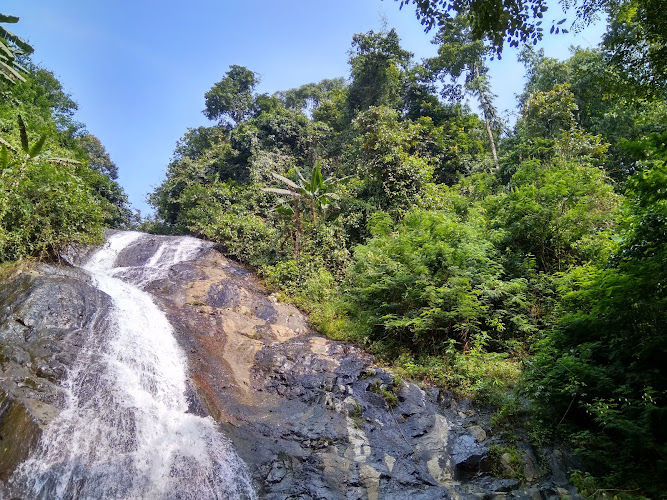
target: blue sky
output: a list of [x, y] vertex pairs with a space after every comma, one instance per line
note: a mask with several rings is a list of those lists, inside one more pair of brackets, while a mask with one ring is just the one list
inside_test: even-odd
[[[348, 52], [353, 34], [388, 27], [397, 29], [405, 49], [412, 51], [417, 59], [433, 55], [437, 49], [430, 42], [433, 34], [425, 34], [411, 7], [398, 8], [399, 3], [392, 0], [193, 0], [186, 2], [171, 0], [96, 1], [85, 0], [3, 0], [2, 12], [21, 17], [14, 30], [32, 43], [36, 50], [34, 60], [54, 72], [79, 105], [76, 119], [85, 123], [90, 132], [98, 136], [119, 168], [119, 179], [134, 206], [146, 214], [151, 211], [145, 201], [146, 194], [161, 182], [176, 142], [188, 128], [209, 124], [201, 113], [204, 106], [204, 93], [223, 76], [231, 64], [243, 65], [262, 75], [259, 92], [271, 93], [327, 78], [348, 76]], [[523, 82], [523, 67], [516, 62], [516, 54], [506, 49], [502, 61], [492, 61], [492, 82], [499, 110], [515, 108], [514, 94], [520, 92]], [[603, 27], [601, 23], [577, 35], [550, 37], [541, 45], [550, 57], [567, 58], [570, 45], [590, 46], [598, 43]], [[547, 12], [546, 20], [563, 18], [558, 6]]]

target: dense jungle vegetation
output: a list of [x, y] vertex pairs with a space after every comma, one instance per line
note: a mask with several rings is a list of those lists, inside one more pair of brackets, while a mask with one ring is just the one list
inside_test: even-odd
[[122, 227], [130, 223], [132, 216], [125, 193], [116, 181], [118, 171], [99, 139], [87, 131], [84, 125], [72, 119], [78, 106], [52, 72], [33, 63], [30, 58], [33, 48], [7, 28], [7, 24], [15, 24], [19, 18], [0, 14], [0, 263], [26, 258], [54, 259], [68, 245], [102, 242], [102, 227]]
[[[593, 49], [574, 48], [570, 58], [560, 62], [526, 46], [520, 54], [528, 76], [519, 96], [519, 118], [511, 128], [497, 114], [486, 62], [501, 51], [503, 40], [514, 46], [540, 35], [541, 1], [532, 2], [540, 13], [529, 26], [509, 15], [508, 25], [489, 25], [485, 4], [508, 9], [517, 2], [453, 2], [455, 16], [444, 1], [415, 0], [418, 16], [431, 30], [438, 56], [419, 62], [403, 48], [394, 29], [356, 34], [349, 53], [350, 75], [268, 95], [256, 93], [260, 75], [234, 64], [206, 94], [204, 114], [213, 124], [186, 131], [177, 145], [163, 182], [148, 197], [157, 213], [142, 226], [156, 233], [196, 235], [219, 242], [226, 254], [255, 269], [268, 285], [309, 313], [313, 326], [330, 337], [358, 342], [405, 376], [433, 384], [496, 406], [498, 431], [522, 427], [539, 444], [562, 440], [576, 452], [587, 472], [576, 472], [573, 479], [585, 495], [664, 498], [667, 490], [667, 382], [663, 366], [667, 343], [667, 163], [666, 40], [664, 0], [583, 3], [582, 20], [603, 8], [610, 21], [601, 47]], [[70, 118], [76, 106], [50, 71], [34, 66], [25, 54], [16, 56], [26, 67], [0, 84], [1, 163], [0, 180], [0, 260], [53, 255], [67, 243], [98, 241], [103, 225], [121, 226], [131, 220], [124, 194], [115, 182], [116, 170], [98, 140]]]

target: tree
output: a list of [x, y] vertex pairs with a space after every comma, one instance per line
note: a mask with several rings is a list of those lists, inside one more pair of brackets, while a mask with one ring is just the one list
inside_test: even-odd
[[[400, 8], [411, 3], [415, 5], [417, 17], [424, 26], [426, 31], [442, 26], [456, 17], [462, 15], [468, 17], [472, 30], [472, 35], [475, 40], [488, 40], [494, 53], [501, 56], [505, 41], [515, 48], [520, 44], [535, 44], [542, 39], [544, 32], [542, 25], [544, 16], [548, 9], [548, 0], [500, 0], [496, 1], [458, 0], [395, 0], [400, 2]], [[561, 0], [560, 4], [566, 12], [575, 12], [572, 27], [578, 29], [596, 20], [601, 12], [607, 9], [613, 9], [616, 5], [630, 3], [626, 0], [575, 0], [571, 1]], [[665, 0], [635, 0], [639, 4], [650, 4], [657, 20], [656, 27], [661, 24], [660, 19], [664, 20], [665, 9], [659, 7]], [[568, 33], [569, 30], [562, 26], [566, 19], [551, 21], [550, 34]]]
[[400, 2], [400, 8], [412, 2], [416, 7], [416, 15], [427, 31], [437, 26], [442, 26], [461, 14], [470, 18], [471, 33], [474, 39], [479, 40], [485, 39], [489, 41], [493, 50], [499, 55], [501, 55], [505, 39], [514, 47], [521, 43], [536, 43], [542, 36], [541, 20], [547, 9], [547, 0], [530, 0], [526, 1], [510, 0], [503, 0], [495, 2], [479, 2], [472, 0], [395, 0]]
[[[526, 306], [510, 303], [526, 289], [522, 280], [506, 281], [501, 280], [503, 272], [497, 253], [487, 235], [483, 220], [475, 216], [465, 220], [448, 211], [411, 210], [398, 224], [390, 224], [385, 213], [376, 213], [370, 220], [371, 231], [375, 236], [364, 244], [355, 247], [354, 262], [347, 275], [349, 286], [346, 292], [353, 312], [364, 326], [365, 334], [373, 341], [379, 341], [396, 352], [407, 351], [419, 355], [441, 353], [454, 342], [465, 352], [478, 337], [489, 335], [496, 339], [512, 337], [518, 333], [518, 324], [527, 322]], [[506, 297], [511, 287], [514, 296]]]
[[48, 156], [44, 150], [47, 136], [43, 134], [35, 143], [30, 143], [24, 120], [19, 116], [19, 147], [14, 146], [11, 139], [0, 138], [0, 262], [31, 256], [39, 258], [55, 258], [67, 245], [98, 243], [102, 240], [102, 210], [91, 185], [76, 169], [83, 166], [77, 161], [68, 158]]
[[254, 101], [254, 91], [260, 81], [259, 76], [250, 70], [242, 66], [232, 65], [224, 77], [211, 88], [205, 95], [205, 108], [203, 112], [206, 117], [211, 120], [217, 120], [221, 123], [226, 119], [231, 120], [235, 126], [243, 122], [251, 115]]
[[500, 224], [507, 232], [506, 246], [520, 251], [535, 258], [539, 270], [550, 272], [564, 271], [569, 267], [595, 258], [598, 249], [594, 235], [613, 229], [615, 211], [619, 201], [600, 169], [589, 165], [558, 160], [544, 167], [538, 162], [525, 162], [512, 177], [508, 193], [502, 200]]
[[610, 25], [603, 39], [608, 59], [628, 78], [637, 84], [649, 95], [658, 93], [663, 99], [667, 92], [667, 2], [663, 0], [625, 0], [627, 1], [610, 3]]
[[352, 81], [349, 87], [348, 105], [350, 117], [354, 117], [357, 113], [362, 112], [372, 106], [385, 106], [397, 109], [402, 109], [402, 95], [412, 53], [401, 49], [400, 42], [397, 32], [393, 29], [389, 31], [382, 31], [378, 33], [371, 31], [367, 33], [354, 35], [349, 63], [351, 68]]
[[498, 158], [493, 129], [498, 128], [499, 122], [498, 115], [492, 101], [494, 96], [491, 92], [488, 77], [488, 68], [485, 63], [485, 59], [489, 53], [490, 49], [483, 41], [476, 40], [473, 35], [473, 29], [469, 18], [462, 16], [458, 16], [443, 23], [433, 42], [438, 44], [438, 56], [429, 60], [428, 65], [435, 74], [442, 74], [450, 77], [452, 84], [444, 87], [452, 94], [459, 95], [457, 80], [465, 73], [465, 89], [472, 93], [478, 98], [485, 122], [486, 130], [495, 167], [498, 168]]
[[88, 133], [75, 139], [77, 143], [84, 151], [88, 159], [90, 168], [97, 171], [115, 181], [118, 177], [118, 168], [111, 158], [99, 139], [93, 135]]
[[332, 91], [337, 90], [342, 90], [345, 86], [345, 82], [343, 78], [336, 78], [334, 79], [325, 79], [317, 83], [312, 83], [306, 84], [294, 89], [278, 92], [275, 95], [283, 101], [286, 108], [307, 113], [312, 113], [322, 102], [328, 98]]
[[[17, 57], [31, 54], [34, 50], [32, 46], [0, 24], [0, 76], [5, 79], [13, 83], [17, 81], [26, 81], [21, 73], [27, 73], [28, 71], [16, 61]], [[16, 24], [20, 19], [15, 16], [0, 14], [0, 23]]]
[[[526, 65], [528, 78], [524, 90], [519, 99], [521, 110], [528, 110], [540, 101], [544, 104], [548, 101], [552, 101], [550, 113], [544, 108], [535, 115], [536, 108], [530, 112], [533, 130], [531, 141], [544, 143], [546, 137], [554, 138], [554, 134], [546, 131], [545, 127], [550, 123], [554, 132], [559, 132], [553, 119], [558, 114], [587, 134], [597, 134], [609, 147], [603, 167], [612, 179], [620, 184], [638, 168], [636, 162], [641, 156], [635, 158], [632, 147], [625, 146], [644, 137], [664, 131], [667, 120], [667, 101], [658, 93], [648, 96], [639, 83], [628, 78], [608, 57], [608, 49], [603, 47], [599, 49], [574, 49], [571, 57], [563, 62], [545, 57], [540, 51], [524, 50], [521, 56]], [[527, 116], [525, 112], [516, 130], [521, 135], [528, 130], [521, 130]], [[572, 116], [566, 117], [565, 108], [572, 110]], [[524, 158], [528, 156], [527, 152], [522, 152]]]
[[664, 354], [667, 348], [667, 307], [666, 284], [667, 234], [664, 221], [667, 216], [667, 167], [664, 160], [651, 160], [643, 171], [632, 175], [627, 184], [628, 198], [620, 248], [606, 266], [577, 269], [567, 275], [562, 287], [567, 292], [561, 305], [562, 315], [555, 328], [540, 345], [535, 358], [530, 361], [527, 374], [527, 387], [546, 426], [569, 441], [591, 473], [604, 479], [598, 488], [613, 489], [633, 489], [638, 497], [661, 498], [666, 490], [667, 438], [664, 422], [667, 417], [667, 381], [664, 370]]
[[528, 96], [521, 112], [521, 121], [518, 125], [525, 134], [530, 137], [539, 137], [555, 139], [560, 132], [570, 130], [577, 125], [575, 115], [578, 109], [569, 84], [565, 83], [556, 85], [548, 91], [535, 91]]
[[306, 179], [297, 168], [296, 171], [300, 180], [295, 182], [275, 172], [270, 172], [274, 178], [284, 183], [287, 189], [283, 188], [264, 187], [263, 191], [290, 197], [291, 203], [282, 204], [276, 208], [276, 212], [279, 217], [288, 219], [291, 223], [290, 229], [293, 243], [295, 260], [299, 259], [300, 242], [302, 230], [302, 213], [310, 212], [311, 222], [315, 223], [318, 217], [326, 220], [327, 213], [333, 201], [340, 198], [334, 191], [332, 178], [324, 179], [322, 175], [320, 162], [317, 162]]
[[358, 115], [353, 122], [353, 129], [357, 134], [350, 146], [350, 173], [362, 181], [358, 196], [371, 202], [377, 208], [402, 214], [415, 204], [432, 178], [434, 166], [416, 153], [414, 146], [422, 127], [409, 121], [400, 121], [400, 111], [386, 107], [372, 107]]

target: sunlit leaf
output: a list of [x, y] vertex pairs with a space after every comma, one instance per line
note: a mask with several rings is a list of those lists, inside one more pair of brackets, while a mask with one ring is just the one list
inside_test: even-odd
[[289, 179], [281, 175], [271, 171], [271, 175], [276, 178], [284, 182], [289, 186], [295, 188], [293, 189], [298, 189], [299, 186], [295, 183]]
[[4, 168], [6, 168], [9, 163], [9, 160], [8, 151], [7, 147], [3, 144], [1, 149], [0, 150], [0, 165]]
[[5, 62], [0, 62], [0, 73], [11, 81], [20, 80], [18, 81], [25, 82], [25, 78], [16, 71], [10, 66], [4, 63]]
[[65, 166], [70, 166], [81, 165], [81, 162], [68, 158], [51, 157], [46, 159], [48, 162], [53, 164]]
[[0, 15], [0, 23], [11, 23], [13, 24], [18, 22], [19, 21], [19, 17], [9, 15], [1, 14]]
[[297, 196], [296, 192], [288, 190], [279, 188], [266, 187], [268, 188], [262, 188], [262, 191], [267, 192], [284, 195], [293, 196]]
[[15, 44], [27, 54], [30, 54], [34, 52], [34, 48], [24, 40], [2, 26], [0, 26], [0, 35], [4, 38], [9, 40]]

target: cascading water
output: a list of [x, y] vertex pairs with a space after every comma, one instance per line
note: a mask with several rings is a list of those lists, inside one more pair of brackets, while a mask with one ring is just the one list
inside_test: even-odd
[[[136, 286], [165, 275], [171, 265], [191, 259], [204, 243], [192, 238], [175, 238], [164, 240], [146, 265], [130, 269], [114, 266], [119, 252], [144, 237], [140, 232], [114, 233], [104, 248], [96, 252], [84, 267], [91, 275], [99, 288], [113, 298], [113, 307], [104, 332], [92, 332], [67, 380], [66, 387], [68, 398], [65, 409], [47, 426], [36, 452], [18, 468], [12, 479], [13, 486], [28, 498], [43, 499], [163, 499], [256, 499], [246, 467], [235, 453], [230, 443], [216, 428], [214, 421], [187, 413], [186, 388], [186, 363], [166, 316], [154, 303], [149, 295]], [[124, 282], [116, 276], [122, 276], [136, 284]]]

